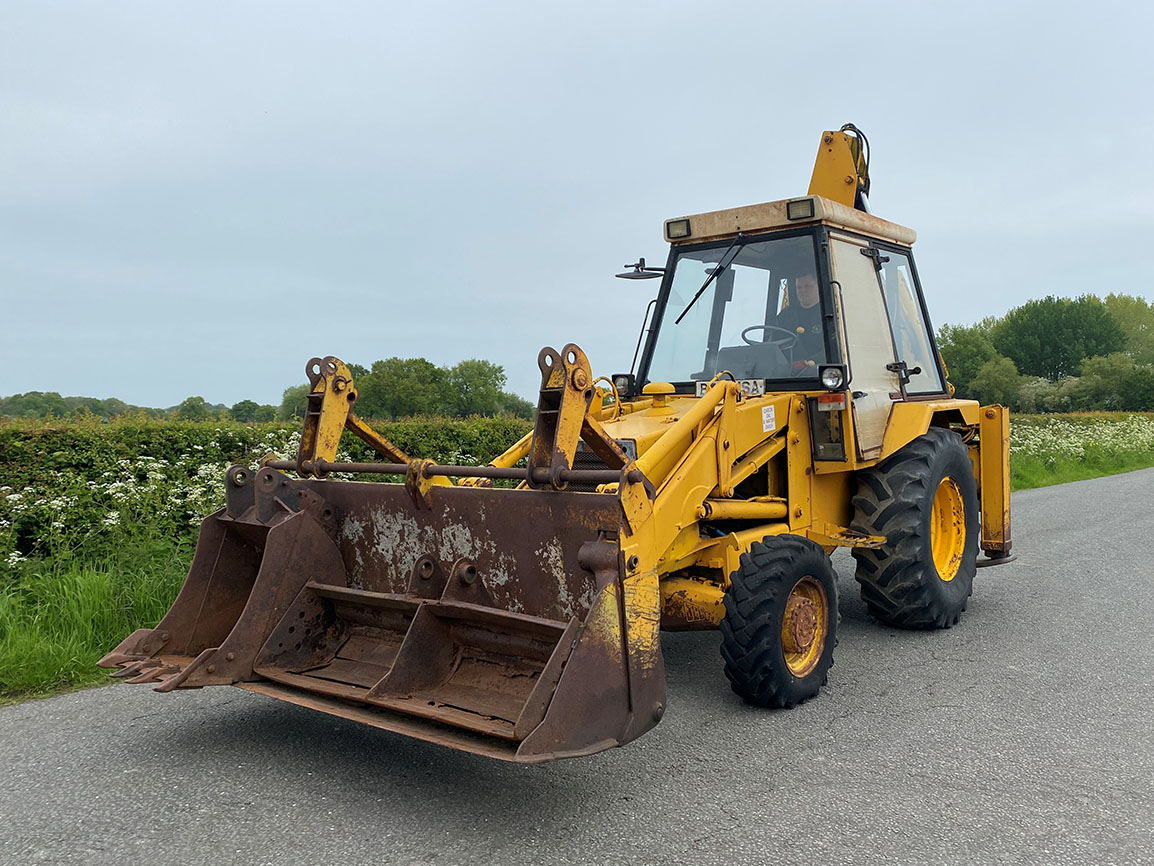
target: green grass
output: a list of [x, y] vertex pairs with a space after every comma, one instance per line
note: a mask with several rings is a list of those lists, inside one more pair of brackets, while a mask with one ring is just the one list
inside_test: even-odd
[[1084, 460], [1064, 458], [1045, 458], [1033, 456], [1011, 457], [1011, 490], [1023, 490], [1101, 477], [1154, 467], [1154, 451], [1138, 451], [1127, 454], [1112, 454], [1102, 453], [1095, 456], [1091, 450]]
[[0, 588], [0, 700], [44, 695], [72, 687], [105, 682], [109, 674], [94, 664], [134, 629], [155, 624], [164, 615], [184, 580], [192, 550], [177, 548], [170, 543], [141, 541], [120, 549], [107, 559], [96, 563], [75, 559], [26, 563], [19, 573], [19, 578]]

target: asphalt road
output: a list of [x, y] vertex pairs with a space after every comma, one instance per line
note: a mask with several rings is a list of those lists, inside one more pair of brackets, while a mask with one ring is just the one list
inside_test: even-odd
[[791, 711], [756, 711], [740, 704], [724, 680], [713, 633], [664, 636], [670, 708], [658, 728], [625, 748], [582, 759], [525, 768], [461, 754], [226, 687], [161, 695], [144, 686], [118, 685], [0, 709], [0, 864], [273, 864], [814, 863], [1154, 863], [1154, 596], [1154, 469], [1014, 495], [1015, 564], [980, 572], [969, 610], [957, 628], [933, 633], [899, 632], [873, 623], [857, 596], [850, 557], [839, 555], [842, 634], [829, 684], [818, 698]]

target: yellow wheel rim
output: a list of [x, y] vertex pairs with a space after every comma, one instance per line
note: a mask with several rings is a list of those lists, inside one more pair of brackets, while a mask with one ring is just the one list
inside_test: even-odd
[[945, 582], [952, 581], [957, 575], [962, 559], [966, 537], [966, 522], [964, 504], [960, 489], [952, 478], [946, 477], [939, 484], [935, 493], [930, 521], [932, 557], [939, 577]]
[[825, 591], [820, 582], [809, 575], [801, 578], [793, 588], [787, 600], [781, 634], [785, 660], [790, 672], [796, 677], [803, 677], [815, 668], [822, 654], [829, 630], [829, 608]]

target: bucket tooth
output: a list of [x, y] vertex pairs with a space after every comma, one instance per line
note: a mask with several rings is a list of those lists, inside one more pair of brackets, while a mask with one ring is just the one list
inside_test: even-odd
[[179, 672], [180, 668], [178, 665], [168, 664], [160, 664], [156, 666], [145, 668], [135, 676], [125, 681], [129, 683], [140, 683], [157, 682], [172, 674]]
[[128, 678], [137, 674], [141, 669], [145, 668], [149, 660], [148, 659], [124, 663], [121, 668], [112, 672], [111, 676], [117, 678]]

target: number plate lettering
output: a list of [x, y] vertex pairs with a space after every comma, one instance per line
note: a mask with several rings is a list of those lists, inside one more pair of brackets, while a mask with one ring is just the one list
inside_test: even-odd
[[[763, 396], [766, 392], [766, 383], [765, 379], [743, 379], [737, 381], [743, 392], [748, 396]], [[701, 397], [709, 390], [709, 382], [699, 381], [696, 384], [696, 396]]]

